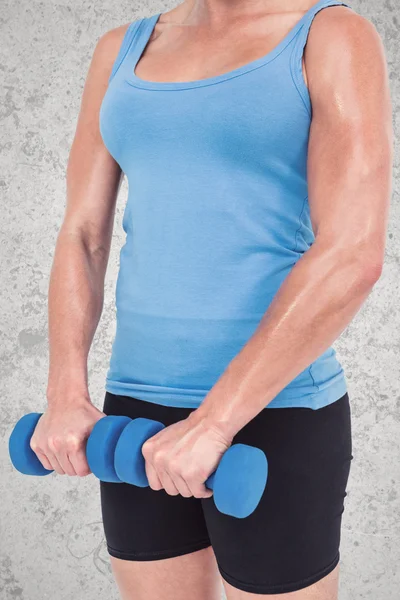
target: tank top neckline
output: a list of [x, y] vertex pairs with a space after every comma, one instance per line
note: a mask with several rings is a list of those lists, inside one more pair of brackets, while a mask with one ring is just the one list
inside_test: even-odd
[[162, 13], [157, 13], [149, 17], [144, 17], [139, 23], [138, 29], [136, 33], [138, 37], [138, 47], [133, 54], [133, 61], [128, 61], [128, 71], [125, 77], [125, 81], [134, 87], [143, 88], [149, 90], [169, 91], [186, 89], [214, 85], [239, 76], [254, 70], [272, 61], [281, 53], [297, 34], [307, 20], [315, 11], [328, 5], [349, 5], [339, 0], [319, 0], [304, 13], [304, 14], [273, 49], [259, 58], [252, 60], [237, 68], [215, 76], [190, 81], [172, 82], [160, 82], [142, 79], [136, 75], [135, 70]]

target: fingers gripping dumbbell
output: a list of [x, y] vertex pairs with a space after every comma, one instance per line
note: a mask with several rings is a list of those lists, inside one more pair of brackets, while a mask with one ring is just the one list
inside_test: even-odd
[[[87, 446], [90, 450], [90, 461], [86, 451], [89, 466], [96, 476], [105, 481], [116, 482], [122, 482], [115, 473], [114, 464], [114, 453], [117, 441], [124, 427], [132, 421], [128, 416], [108, 416], [100, 419], [101, 425], [96, 428], [94, 440], [88, 439]], [[53, 472], [44, 467], [35, 453], [30, 446], [30, 442], [42, 413], [31, 413], [25, 415], [17, 422], [9, 438], [9, 452], [12, 464], [20, 472], [27, 475], [45, 476]], [[90, 463], [95, 467], [94, 471]]]
[[[143, 418], [136, 418], [121, 428], [118, 420], [126, 417], [114, 417], [115, 422], [107, 421], [111, 417], [107, 417], [96, 422], [88, 441], [86, 451], [89, 465], [93, 473], [100, 479], [108, 481], [120, 481], [141, 487], [149, 486], [145, 469], [145, 460], [142, 454], [142, 446], [146, 441], [164, 428], [163, 423]], [[246, 517], [254, 511], [258, 504], [265, 489], [268, 472], [268, 465], [266, 457], [263, 451], [257, 448], [242, 444], [234, 444], [223, 454], [217, 469], [205, 482], [206, 487], [213, 490], [213, 497], [217, 508], [223, 513], [240, 518]], [[110, 441], [111, 437], [114, 456], [113, 466], [105, 465], [103, 458], [104, 450], [110, 449]], [[107, 447], [98, 452], [106, 440]]]
[[[86, 455], [89, 466], [94, 475], [102, 481], [116, 483], [123, 482], [142, 487], [149, 486], [145, 469], [145, 462], [141, 449], [145, 441], [163, 429], [164, 425], [159, 422], [142, 418], [132, 420], [128, 417], [110, 415], [97, 421], [87, 441]], [[224, 453], [216, 471], [205, 482], [206, 487], [213, 490], [213, 497], [217, 508], [223, 513], [240, 518], [246, 517], [254, 511], [258, 504], [264, 491], [268, 474], [268, 464], [264, 452], [257, 448], [242, 444], [234, 444]], [[36, 455], [30, 447], [30, 441], [41, 413], [32, 413], [21, 418], [16, 425], [10, 437], [9, 446], [11, 460], [15, 468], [24, 474], [35, 475], [46, 475], [53, 472], [44, 468]]]

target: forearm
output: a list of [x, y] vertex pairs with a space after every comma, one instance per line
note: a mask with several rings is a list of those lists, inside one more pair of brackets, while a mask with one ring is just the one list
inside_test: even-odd
[[102, 312], [104, 292], [104, 279], [108, 257], [106, 249], [89, 244], [82, 233], [68, 231], [65, 226], [60, 231], [57, 241], [52, 268], [50, 276], [48, 302], [49, 344], [49, 373], [47, 395], [49, 404], [61, 401], [66, 403], [78, 398], [89, 398], [87, 375], [87, 360], [91, 344]]
[[369, 254], [360, 256], [361, 248], [351, 251], [316, 242], [296, 263], [278, 291], [254, 334], [230, 363], [196, 412], [198, 417], [218, 426], [230, 436], [234, 435], [269, 403], [278, 393], [327, 349], [347, 326], [359, 309], [371, 290], [380, 273], [380, 267]]

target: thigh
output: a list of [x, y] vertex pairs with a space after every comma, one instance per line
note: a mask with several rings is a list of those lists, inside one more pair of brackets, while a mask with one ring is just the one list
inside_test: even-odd
[[171, 558], [152, 561], [129, 561], [111, 557], [112, 570], [120, 592], [122, 600], [174, 600], [221, 600], [222, 588], [213, 550], [209, 547], [204, 549]]
[[[164, 586], [173, 587], [176, 598], [182, 583], [174, 575], [175, 571], [179, 571], [180, 565], [191, 565], [190, 569], [194, 574], [204, 562], [209, 563], [213, 556], [210, 548], [209, 553], [200, 551], [211, 547], [200, 499], [168, 495], [164, 490], [154, 491], [150, 487], [142, 488], [123, 483], [100, 482], [100, 496], [104, 530], [108, 552], [112, 558], [112, 565], [118, 584], [127, 589], [132, 589], [136, 592], [135, 600], [140, 599], [139, 590], [146, 588], [148, 593], [144, 597], [149, 600], [156, 583], [162, 581]], [[167, 425], [187, 417], [189, 410], [161, 406], [125, 396], [118, 396], [107, 392], [103, 408], [104, 413], [108, 415], [125, 415], [131, 418], [143, 417], [160, 421]], [[192, 558], [182, 558], [193, 553]], [[173, 560], [179, 557], [181, 561]], [[163, 592], [163, 587], [157, 593]], [[158, 597], [154, 591], [154, 598]]]
[[[252, 594], [272, 595], [298, 592], [322, 582], [338, 566], [341, 523], [351, 459], [351, 424], [349, 399], [347, 394], [329, 406], [316, 410], [300, 408], [265, 409], [238, 433], [233, 441], [261, 447], [267, 455], [269, 466], [268, 483], [257, 509], [247, 518], [239, 519], [219, 513], [211, 499], [201, 500], [211, 541], [222, 577], [233, 588]], [[330, 600], [335, 596], [325, 596]]]

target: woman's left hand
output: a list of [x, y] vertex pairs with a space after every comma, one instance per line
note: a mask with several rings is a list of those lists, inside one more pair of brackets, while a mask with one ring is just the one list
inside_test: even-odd
[[196, 411], [192, 411], [188, 418], [168, 426], [145, 442], [142, 447], [142, 453], [145, 459], [146, 474], [151, 488], [155, 490], [163, 489], [170, 495], [176, 495], [180, 494], [185, 497], [208, 498], [213, 492], [205, 487], [205, 481], [215, 471], [224, 452], [230, 447], [232, 440], [227, 438], [217, 427], [197, 417]]

